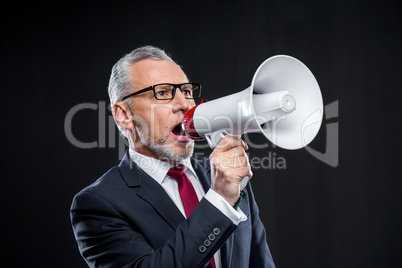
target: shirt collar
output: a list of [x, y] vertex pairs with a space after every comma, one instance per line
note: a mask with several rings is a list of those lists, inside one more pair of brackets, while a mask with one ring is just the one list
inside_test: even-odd
[[[166, 162], [147, 156], [141, 154], [137, 152], [133, 149], [129, 147], [129, 154], [131, 159], [142, 169], [151, 177], [156, 180], [161, 185], [167, 173], [172, 166], [172, 165]], [[198, 178], [193, 168], [189, 157], [180, 161], [180, 164], [186, 165], [186, 173], [191, 172], [198, 180]]]

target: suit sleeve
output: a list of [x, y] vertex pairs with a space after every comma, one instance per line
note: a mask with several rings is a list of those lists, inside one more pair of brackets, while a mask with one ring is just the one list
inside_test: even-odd
[[[223, 244], [237, 227], [231, 221], [204, 198], [195, 209], [188, 219], [178, 225], [174, 236], [161, 247], [154, 249], [134, 226], [125, 221], [123, 216], [113, 205], [95, 193], [88, 191], [83, 191], [74, 198], [71, 210], [71, 219], [74, 232], [81, 254], [90, 267], [173, 267], [177, 268], [184, 267], [202, 267], [211, 259], [213, 255]], [[213, 232], [216, 238], [208, 247], [202, 246], [206, 236]]]

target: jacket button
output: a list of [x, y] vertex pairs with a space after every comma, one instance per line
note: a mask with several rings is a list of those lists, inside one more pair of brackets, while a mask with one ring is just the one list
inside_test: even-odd
[[216, 237], [215, 236], [215, 235], [211, 233], [211, 234], [208, 235], [208, 239], [211, 241], [214, 241]]
[[219, 235], [220, 233], [220, 229], [216, 227], [216, 228], [213, 229], [213, 234], [215, 235]]
[[207, 240], [205, 240], [204, 243], [205, 246], [208, 247], [211, 245], [211, 241]]
[[206, 251], [206, 247], [203, 245], [202, 244], [199, 248], [199, 250], [202, 254], [203, 253]]

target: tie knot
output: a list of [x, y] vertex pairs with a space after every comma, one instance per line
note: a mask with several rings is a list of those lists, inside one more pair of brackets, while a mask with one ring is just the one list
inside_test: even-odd
[[181, 178], [185, 175], [186, 167], [185, 165], [180, 164], [176, 166], [174, 166], [168, 171], [167, 175], [175, 179], [183, 179]]

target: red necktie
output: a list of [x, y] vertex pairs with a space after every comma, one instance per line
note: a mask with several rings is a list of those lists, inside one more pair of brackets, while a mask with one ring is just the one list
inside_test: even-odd
[[[169, 176], [176, 180], [178, 183], [179, 192], [182, 200], [186, 215], [188, 217], [197, 205], [199, 201], [193, 186], [188, 178], [185, 173], [186, 169], [185, 165], [179, 165], [170, 169], [167, 174]], [[215, 263], [213, 257], [210, 261], [213, 268], [215, 268]]]

